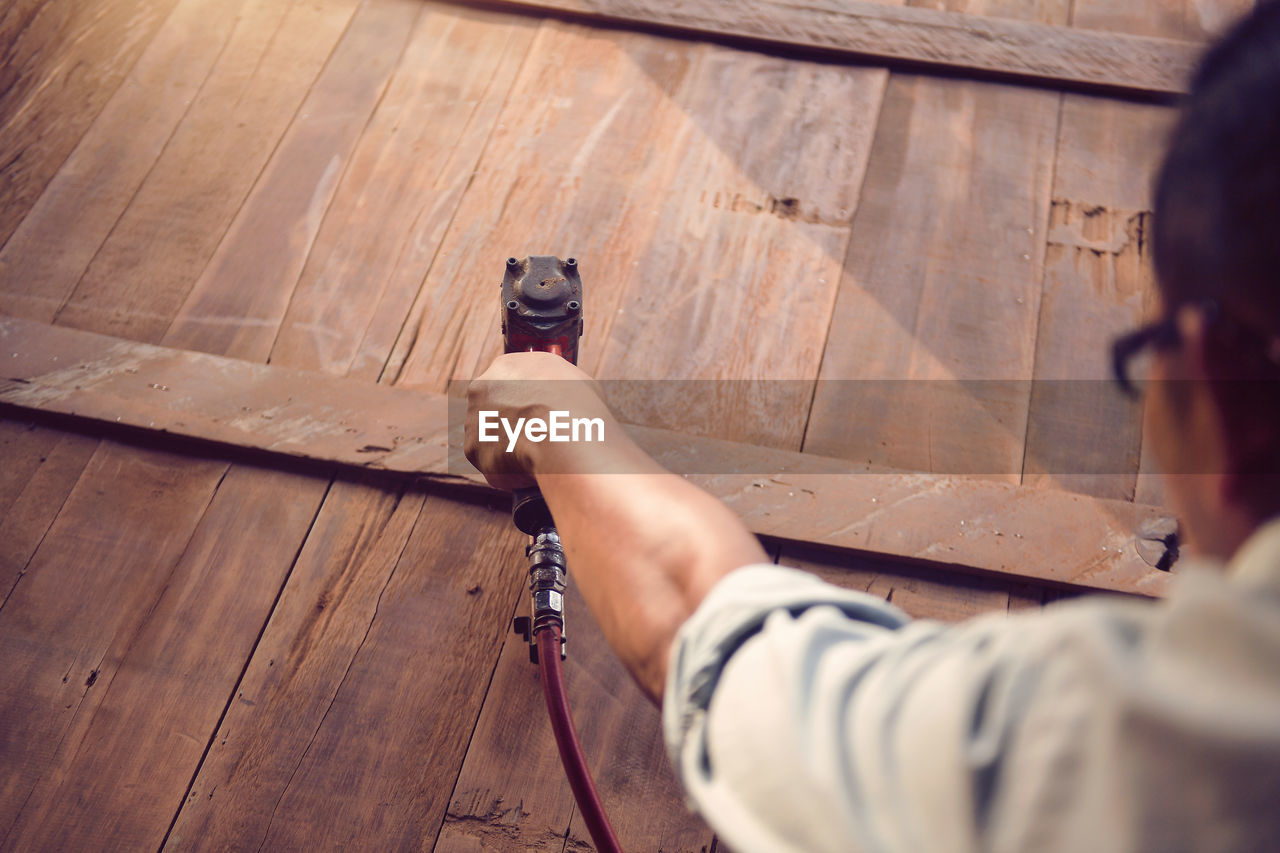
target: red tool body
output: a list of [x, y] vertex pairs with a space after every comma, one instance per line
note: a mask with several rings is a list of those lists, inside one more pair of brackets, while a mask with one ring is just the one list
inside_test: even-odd
[[[517, 618], [514, 628], [529, 642], [531, 659], [539, 664], [541, 680], [555, 738], [571, 789], [592, 839], [600, 853], [622, 853], [592, 780], [569, 711], [562, 665], [564, 642], [563, 606], [567, 569], [563, 549], [549, 510], [537, 488], [517, 490], [513, 496], [513, 522], [532, 539], [526, 549], [532, 605], [530, 617]], [[544, 351], [559, 355], [576, 364], [582, 327], [582, 285], [575, 258], [561, 260], [555, 256], [530, 256], [524, 259], [508, 258], [502, 288], [504, 352]]]

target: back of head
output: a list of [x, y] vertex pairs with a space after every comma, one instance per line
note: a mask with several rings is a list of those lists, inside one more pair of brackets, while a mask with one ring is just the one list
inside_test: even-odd
[[1154, 221], [1154, 261], [1167, 307], [1213, 299], [1230, 316], [1247, 322], [1261, 334], [1280, 335], [1280, 2], [1262, 2], [1206, 53], [1192, 82], [1182, 116], [1171, 137], [1169, 150], [1156, 182]]
[[1185, 305], [1206, 305], [1217, 319], [1210, 323], [1205, 341], [1206, 367], [1233, 446], [1232, 472], [1242, 478], [1241, 495], [1261, 517], [1280, 511], [1280, 492], [1275, 475], [1280, 473], [1280, 2], [1264, 0], [1207, 52], [1195, 76], [1156, 183], [1153, 234], [1154, 263], [1167, 312]]

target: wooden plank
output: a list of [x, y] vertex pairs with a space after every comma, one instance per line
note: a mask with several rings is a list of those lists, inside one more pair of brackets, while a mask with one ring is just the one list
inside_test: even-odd
[[1059, 95], [1015, 87], [895, 75], [890, 80], [862, 193], [803, 449], [896, 469], [990, 476], [1015, 482], [1020, 478], [1027, 413]]
[[[448, 783], [457, 772], [508, 624], [507, 619], [520, 586], [521, 541], [505, 512], [431, 497], [417, 514], [422, 495], [390, 495], [366, 486], [325, 504], [325, 537], [311, 537], [295, 571], [313, 579], [307, 585], [319, 597], [285, 596], [266, 632], [247, 674], [227, 715], [168, 846], [177, 849], [208, 845], [278, 849], [327, 849], [376, 843], [394, 849], [429, 849], [447, 805]], [[406, 546], [398, 529], [419, 517]]]
[[[0, 251], [0, 311], [47, 321], [55, 316], [158, 157], [198, 91], [236, 21], [240, 0], [182, 0], [164, 21], [118, 89], [112, 82], [118, 72], [104, 67], [100, 78], [88, 73], [69, 82], [64, 94], [73, 93], [88, 106], [106, 100], [105, 106]], [[17, 578], [48, 529], [97, 442], [67, 434], [57, 438], [59, 450], [23, 494], [22, 503], [5, 517], [0, 533], [4, 546], [0, 576]], [[158, 14], [156, 3], [83, 5], [79, 14], [65, 15], [64, 3], [46, 2], [25, 21], [21, 42], [62, 14], [63, 37], [84, 41], [75, 51], [91, 48], [99, 58], [115, 53], [117, 62], [143, 46], [135, 43], [151, 25], [145, 16]], [[77, 105], [61, 104], [54, 116], [35, 106], [48, 98], [33, 95], [43, 153], [52, 155], [64, 144], [58, 135], [83, 127]], [[27, 441], [8, 448], [13, 459], [37, 459], [47, 455], [37, 442]], [[43, 59], [56, 65], [66, 46], [59, 42]], [[26, 207], [16, 199], [6, 205], [6, 216]], [[101, 13], [88, 31], [87, 11], [93, 7]], [[118, 30], [127, 15], [134, 19], [131, 30]], [[10, 53], [10, 69], [27, 67]], [[19, 18], [19, 9], [11, 6], [9, 13]], [[28, 68], [33, 78], [42, 66]], [[22, 87], [9, 87], [6, 98]]]
[[616, 383], [610, 386], [610, 401], [621, 418], [630, 422], [799, 451], [849, 235], [849, 227], [867, 164], [888, 73], [760, 56], [709, 46], [700, 51], [677, 100], [693, 129], [675, 150], [679, 162], [655, 207], [659, 226], [631, 269], [621, 271], [626, 290], [608, 331], [596, 374], [636, 379], [729, 380], [699, 383], [699, 403], [682, 405], [679, 398], [693, 389], [682, 381], [665, 384], [672, 397], [659, 392], [660, 383]]
[[121, 82], [173, 6], [175, 0], [109, 0], [88, 4], [72, 0], [24, 0], [6, 5], [0, 27], [0, 165], [0, 244], [7, 240]]
[[[478, 850], [594, 849], [570, 795], [548, 720], [536, 666], [530, 662], [527, 643], [512, 635], [503, 647], [487, 699], [476, 728], [436, 846], [436, 853], [467, 853]], [[665, 752], [658, 710], [646, 699], [609, 648], [571, 580], [566, 599], [567, 638], [566, 682], [572, 710], [599, 792], [625, 850], [706, 851], [713, 835], [700, 818], [689, 813]], [[515, 613], [528, 614], [527, 595], [521, 595]]]
[[428, 5], [395, 75], [361, 139], [321, 225], [271, 351], [271, 363], [376, 381], [468, 185], [537, 30], [527, 19], [496, 13]]
[[782, 565], [808, 571], [835, 585], [876, 595], [900, 608], [912, 618], [956, 622], [980, 615], [1040, 606], [1043, 589], [989, 578], [961, 577], [925, 567], [914, 567], [872, 558], [838, 555], [802, 547], [786, 548], [779, 561]]
[[57, 317], [58, 323], [155, 342], [160, 340], [210, 258], [355, 12], [358, 0], [292, 4], [255, 0], [237, 21], [235, 30], [195, 101]]
[[[393, 78], [354, 147], [315, 144], [324, 134], [306, 133], [307, 144], [282, 142], [282, 168], [267, 171], [250, 203], [263, 211], [294, 211], [286, 227], [305, 232], [305, 238], [272, 245], [269, 265], [283, 275], [207, 276], [189, 302], [194, 306], [215, 302], [237, 334], [205, 336], [195, 307], [186, 308], [174, 336], [188, 334], [262, 358], [287, 303], [294, 327], [284, 329], [285, 345], [272, 351], [271, 361], [376, 379], [463, 185], [488, 136], [531, 40], [532, 26], [490, 13], [465, 13], [393, 0], [382, 9], [421, 14], [416, 29], [407, 22], [394, 34], [408, 41]], [[351, 791], [342, 809], [378, 824], [378, 839], [438, 825], [466, 741], [457, 732], [470, 730], [484, 693], [477, 691], [472, 712], [458, 705], [438, 736], [458, 738], [457, 755], [431, 747], [436, 763], [404, 751], [398, 741], [341, 755], [322, 743], [348, 695], [338, 693], [370, 631], [403, 632], [407, 610], [371, 628], [390, 576], [414, 524], [431, 531], [439, 526], [440, 504], [339, 480], [326, 498], [299, 564], [281, 592], [275, 615], [236, 690], [237, 695], [268, 694], [251, 708], [233, 704], [180, 813], [168, 846], [203, 844], [238, 847], [311, 831], [343, 832], [343, 824], [330, 825], [328, 787], [359, 776], [372, 787]], [[378, 679], [360, 686], [359, 700], [378, 718], [393, 717], [422, 697], [419, 685], [458, 682], [452, 671], [415, 680]], [[388, 818], [387, 767], [401, 758], [426, 775], [421, 803], [403, 802], [402, 825]], [[253, 228], [239, 227], [223, 242], [217, 263], [224, 270], [252, 268], [265, 247]], [[301, 320], [320, 311], [328, 342], [343, 341], [344, 357], [317, 362], [314, 349], [289, 344], [288, 336], [318, 331]], [[311, 183], [295, 176], [317, 175], [341, 161], [342, 179], [319, 218]], [[498, 647], [461, 645], [465, 658], [444, 657], [445, 666], [488, 673]], [[336, 84], [369, 72], [357, 61], [339, 65], [337, 52], [328, 67]], [[459, 74], [469, 78], [461, 102], [432, 107], [457, 86]], [[340, 108], [318, 118], [318, 130], [349, 120]], [[283, 685], [272, 679], [281, 656], [292, 658]], [[350, 100], [343, 85], [335, 85], [327, 110]], [[456, 551], [438, 547], [432, 559], [457, 562]], [[466, 169], [464, 175], [437, 176], [431, 169]], [[435, 638], [437, 627], [415, 621], [411, 623]], [[293, 502], [298, 496], [282, 489], [275, 498]], [[316, 621], [317, 604], [333, 613]], [[383, 275], [395, 274], [397, 280], [384, 286]], [[302, 268], [301, 288], [291, 287]], [[318, 82], [312, 100], [325, 88]]]
[[[97, 669], [92, 713], [79, 713], [65, 741], [77, 748], [61, 748], [31, 777], [39, 780], [4, 844], [11, 849], [84, 849], [108, 843], [118, 848], [157, 849], [228, 700], [228, 686], [242, 670], [313, 519], [315, 508], [328, 485], [325, 479], [239, 467], [229, 470], [174, 567], [158, 565], [169, 572], [162, 586], [147, 586], [110, 574], [111, 581], [155, 597], [155, 601], [94, 602], [116, 618], [132, 621], [132, 630], [116, 633]], [[149, 493], [134, 490], [119, 496], [136, 507], [124, 537], [146, 547], [155, 525], [135, 517], [139, 511], [153, 511]], [[202, 485], [198, 467], [183, 459], [174, 469], [194, 485]], [[69, 572], [97, 571], [88, 560], [62, 552]], [[22, 620], [5, 620], [20, 623], [42, 611], [26, 600]], [[73, 641], [75, 635], [52, 633], [54, 647]], [[26, 642], [49, 645], [50, 637], [26, 634]], [[75, 546], [59, 536], [50, 545]], [[188, 514], [198, 501], [178, 509]], [[227, 577], [235, 567], [252, 567]], [[222, 466], [202, 462], [211, 472]], [[42, 668], [54, 662], [41, 655]], [[47, 563], [34, 571], [52, 572]], [[294, 500], [279, 499], [286, 490]]]
[[[682, 472], [733, 507], [752, 530], [762, 535], [880, 553], [1061, 584], [1159, 595], [1169, 576], [1144, 564], [1132, 548], [1133, 532], [1143, 520], [1159, 513], [1155, 508], [997, 482], [923, 474], [873, 473], [866, 465], [635, 426], [631, 434], [669, 470]], [[478, 484], [478, 476], [450, 457], [448, 401], [445, 397], [134, 343], [9, 318], [0, 322], [0, 352], [10, 351], [8, 378], [0, 381], [0, 403], [172, 433], [288, 455], [413, 474], [447, 484]]]
[[[583, 258], [593, 287], [585, 319], [585, 341], [604, 341], [621, 302], [625, 282], [661, 224], [654, 201], [668, 190], [680, 157], [675, 145], [653, 146], [652, 138], [680, 140], [697, 129], [673, 99], [685, 84], [697, 49], [692, 45], [628, 33], [602, 33], [580, 27], [550, 24], [541, 29], [528, 54], [533, 59], [517, 80], [475, 174], [407, 318], [386, 369], [385, 378], [401, 386], [442, 392], [450, 379], [470, 379], [500, 352], [496, 289], [504, 259], [511, 254], [550, 252]], [[603, 349], [595, 344], [583, 347], [582, 362], [590, 371], [597, 367]]]
[[[189, 550], [196, 561], [180, 564], [178, 573], [196, 577], [175, 588], [197, 588], [203, 600], [228, 602], [243, 618], [203, 621], [185, 616], [181, 599], [167, 607], [163, 591], [151, 590], [158, 600], [138, 630], [139, 641], [129, 647], [111, 708], [70, 733], [44, 764], [40, 785], [15, 836], [44, 839], [63, 827], [79, 836], [116, 839], [125, 846], [160, 844], [204, 753], [204, 748], [242, 670], [328, 484], [325, 479], [294, 478], [243, 469], [219, 485], [218, 476], [204, 475], [211, 489], [220, 486], [214, 507], [257, 507], [261, 511], [209, 522], [220, 535], [233, 528], [245, 549], [223, 547]], [[293, 136], [315, 144], [284, 147], [295, 170], [270, 171], [254, 211], [278, 202], [277, 214], [290, 210], [288, 203], [299, 196], [314, 200], [314, 187], [296, 179], [315, 161], [329, 166], [342, 145], [342, 127], [361, 129], [360, 103], [368, 116], [390, 71], [390, 64], [369, 63], [371, 41], [384, 48], [387, 37], [404, 39], [421, 7], [405, 2], [370, 2], [350, 22], [350, 29], [333, 28], [332, 38], [344, 37], [327, 61], [328, 74], [345, 86], [318, 86], [305, 103], [335, 136], [300, 131]], [[315, 40], [323, 26], [286, 32], [268, 52], [268, 59], [310, 54], [322, 60], [333, 45]], [[189, 733], [182, 749], [119, 724], [122, 719], [151, 719], [147, 731]], [[306, 92], [312, 78], [299, 81], [289, 75], [313, 75], [317, 67], [302, 62], [264, 83], [288, 92], [291, 80]], [[283, 287], [286, 300], [294, 282], [284, 278], [268, 283], [248, 281], [259, 297]], [[194, 212], [178, 223], [182, 228], [219, 215], [218, 207]], [[164, 289], [145, 308], [148, 321], [163, 317]], [[155, 659], [149, 658], [144, 638], [153, 635], [167, 637]], [[175, 673], [201, 671], [200, 689], [190, 689]], [[163, 769], [143, 775], [129, 772], [137, 764], [163, 764]], [[289, 522], [260, 509], [265, 506], [288, 507]], [[280, 248], [304, 258], [307, 246], [285, 244]], [[130, 242], [145, 229], [114, 231]], [[143, 575], [135, 582], [144, 592], [152, 581]], [[95, 473], [81, 481], [92, 489], [100, 475]], [[121, 772], [144, 779], [121, 784]], [[101, 780], [94, 785], [79, 784], [85, 777]], [[320, 14], [321, 23], [333, 24], [335, 19]], [[241, 253], [245, 241], [231, 241]], [[271, 542], [276, 550], [252, 545]], [[99, 325], [105, 318], [84, 318]], [[177, 332], [190, 327], [178, 322]]]
[[287, 593], [281, 596], [245, 673], [235, 689], [239, 701], [230, 704], [166, 845], [171, 848], [187, 848], [200, 842], [224, 848], [258, 846], [266, 832], [275, 802], [302, 758], [376, 614], [378, 599], [396, 566], [424, 496], [384, 490], [360, 481], [335, 484], [291, 572]]
[[43, 540], [98, 444], [96, 439], [11, 421], [2, 421], [0, 425], [5, 435], [0, 441], [6, 472], [18, 472], [22, 488], [5, 489], [5, 505], [0, 511], [0, 606], [10, 595], [25, 572], [37, 548]]
[[206, 268], [191, 290], [163, 340], [167, 345], [255, 360], [266, 360], [303, 265], [354, 147], [387, 84], [423, 8], [421, 0], [382, 0], [363, 4], [333, 52]]
[[[1028, 429], [1024, 482], [1112, 498], [1134, 499], [1141, 456], [1141, 407], [1126, 400], [1110, 384], [1110, 340], [1149, 319], [1159, 310], [1150, 254], [1151, 188], [1175, 114], [1170, 109], [1069, 94], [1064, 97], [1058, 140], [1053, 196], [1036, 359], [1036, 378]], [[1162, 0], [1121, 4], [1080, 1], [1073, 8], [1074, 25], [1151, 36], [1201, 40], [1242, 10], [1240, 2], [1224, 2], [1175, 7]], [[1145, 487], [1142, 502], [1161, 503], [1160, 491]]]
[[[0, 456], [6, 460], [6, 464], [0, 467], [0, 515], [4, 514], [25, 488], [45, 457], [56, 444], [59, 436], [56, 431], [42, 429], [31, 419], [16, 420], [0, 420]], [[32, 451], [23, 454], [24, 443]]]
[[24, 576], [0, 610], [0, 748], [6, 773], [0, 776], [0, 832], [23, 834], [14, 826], [35, 788], [57, 758], [66, 754], [65, 745], [92, 720], [130, 644], [173, 571], [215, 489], [226, 463], [183, 459], [151, 450], [96, 454], [78, 488], [74, 490]]
[[[755, 379], [812, 377], [820, 357], [820, 348], [885, 78], [884, 72], [802, 63], [617, 34], [607, 40], [579, 28], [556, 26], [542, 34], [533, 55], [552, 57], [522, 78], [504, 118], [419, 298], [389, 369], [399, 385], [443, 391], [444, 378], [469, 379], [500, 349], [493, 286], [496, 266], [476, 262], [495, 247], [518, 245], [517, 254], [550, 246], [579, 257], [592, 283], [582, 364], [597, 375]], [[799, 380], [788, 404], [762, 400], [733, 419], [743, 427], [737, 437], [796, 449], [811, 388]], [[615, 399], [622, 414], [633, 420], [708, 431], [697, 410], [654, 412], [649, 399]], [[644, 144], [646, 133], [673, 140], [660, 149]], [[710, 94], [727, 90], [742, 94], [731, 104]], [[604, 116], [591, 127], [575, 120], [578, 115]], [[546, 90], [562, 93], [556, 103], [541, 97]], [[665, 318], [660, 331], [651, 320], [658, 312]], [[823, 161], [826, 172], [809, 167]]]
[[1055, 87], [1100, 87], [1122, 95], [1169, 95], [1183, 92], [1202, 45], [1182, 41], [1071, 29], [1049, 23], [1014, 20], [926, 8], [906, 8], [862, 0], [751, 0], [730, 6], [710, 0], [677, 3], [670, 0], [501, 0], [500, 5], [594, 22], [626, 24], [712, 38], [736, 37], [752, 44], [819, 50], [847, 61], [908, 63], [933, 70], [990, 75]]
[[1152, 310], [1155, 296], [1150, 257], [1150, 213], [1147, 187], [1171, 116], [1162, 108], [1070, 95], [1064, 100], [1045, 268], [1023, 474], [1026, 485], [1068, 489], [1107, 498], [1133, 499], [1141, 439], [1141, 406], [1125, 398], [1111, 380], [1110, 341], [1141, 323]]
[[231, 33], [243, 0], [181, 0], [82, 138], [0, 252], [0, 312], [48, 322], [54, 318], [150, 170], [199, 91]]

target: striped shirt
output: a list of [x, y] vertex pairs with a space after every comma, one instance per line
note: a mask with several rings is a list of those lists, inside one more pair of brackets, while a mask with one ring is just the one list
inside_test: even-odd
[[1261, 528], [1226, 566], [1202, 562], [1180, 570], [1165, 601], [1094, 597], [1056, 603], [1036, 612], [981, 617], [955, 626], [912, 620], [883, 600], [831, 586], [806, 573], [770, 566], [747, 566], [722, 579], [681, 629], [672, 649], [663, 715], [666, 743], [691, 802], [735, 853], [763, 851], [1280, 851], [1280, 520]]

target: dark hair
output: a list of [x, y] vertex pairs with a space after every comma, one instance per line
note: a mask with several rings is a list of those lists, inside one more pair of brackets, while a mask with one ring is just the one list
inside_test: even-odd
[[1232, 472], [1238, 476], [1241, 496], [1263, 516], [1280, 511], [1276, 474], [1280, 472], [1280, 370], [1276, 357], [1280, 330], [1280, 2], [1261, 2], [1206, 53], [1194, 77], [1155, 184], [1153, 248], [1157, 277], [1167, 312], [1188, 304], [1212, 305], [1217, 319], [1211, 324], [1206, 342], [1207, 365], [1233, 448]]
[[1229, 315], [1268, 337], [1280, 335], [1280, 2], [1261, 2], [1207, 52], [1193, 78], [1180, 121], [1176, 124], [1155, 188], [1153, 249], [1157, 275], [1166, 303], [1171, 310], [1184, 304], [1212, 299]]

